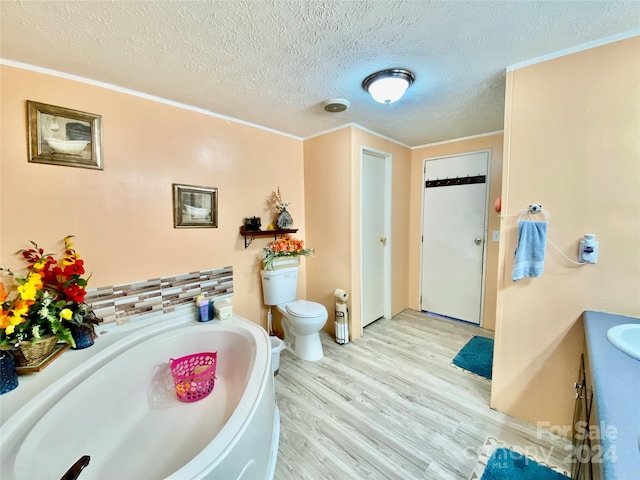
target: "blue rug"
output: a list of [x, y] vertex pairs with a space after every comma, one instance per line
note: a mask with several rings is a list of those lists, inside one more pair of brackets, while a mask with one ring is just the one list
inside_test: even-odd
[[461, 368], [491, 380], [492, 376], [492, 367], [494, 344], [494, 339], [478, 336], [474, 336], [460, 351], [453, 360], [453, 364]]
[[489, 460], [482, 476], [480, 480], [566, 480], [570, 478], [540, 464], [533, 460], [506, 448], [497, 448], [492, 455]]

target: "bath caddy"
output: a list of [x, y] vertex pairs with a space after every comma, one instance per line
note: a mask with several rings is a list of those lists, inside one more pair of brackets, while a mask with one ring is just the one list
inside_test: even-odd
[[210, 394], [214, 387], [216, 376], [215, 376], [217, 356], [217, 352], [203, 352], [182, 357], [175, 359], [170, 359], [170, 367], [177, 396], [180, 401], [187, 402], [193, 402], [204, 398]]

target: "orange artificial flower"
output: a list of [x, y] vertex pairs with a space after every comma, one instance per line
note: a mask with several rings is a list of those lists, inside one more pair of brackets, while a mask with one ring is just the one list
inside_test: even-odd
[[0, 282], [0, 303], [3, 303], [6, 299], [8, 295], [8, 293], [5, 289], [4, 284], [3, 282]]

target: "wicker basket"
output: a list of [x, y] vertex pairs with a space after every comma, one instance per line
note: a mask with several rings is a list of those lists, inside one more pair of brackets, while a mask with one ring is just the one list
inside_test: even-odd
[[15, 362], [17, 367], [32, 366], [38, 364], [49, 355], [54, 349], [58, 340], [56, 335], [51, 335], [53, 336], [46, 337], [34, 343], [27, 341], [20, 342], [14, 352], [15, 356]]

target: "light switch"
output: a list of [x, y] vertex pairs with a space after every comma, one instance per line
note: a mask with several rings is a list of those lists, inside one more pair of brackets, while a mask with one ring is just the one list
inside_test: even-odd
[[495, 242], [499, 242], [499, 234], [500, 234], [499, 230], [496, 230], [492, 231], [492, 241]]

